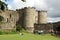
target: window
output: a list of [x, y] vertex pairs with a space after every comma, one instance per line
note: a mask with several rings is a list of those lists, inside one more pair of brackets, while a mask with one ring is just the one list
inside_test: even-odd
[[8, 23], [8, 19], [7, 17], [7, 21]]

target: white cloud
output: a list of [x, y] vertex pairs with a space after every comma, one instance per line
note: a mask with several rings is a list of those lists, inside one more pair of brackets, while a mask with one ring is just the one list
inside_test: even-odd
[[3, 1], [5, 0], [0, 0]]
[[26, 4], [27, 8], [28, 6], [33, 7], [34, 5], [34, 0], [26, 0]]
[[47, 22], [51, 22], [51, 23], [60, 21], [60, 17], [52, 18], [51, 17], [47, 17]]
[[13, 0], [13, 3], [11, 5], [9, 4], [14, 10], [17, 9], [25, 7], [36, 7], [36, 9], [47, 9], [47, 5], [45, 1], [46, 0], [26, 0], [26, 2], [22, 2], [21, 0]]
[[51, 22], [52, 23], [54, 19], [49, 17], [47, 17], [47, 22]]
[[25, 2], [23, 2], [20, 0], [13, 0], [12, 7], [14, 10], [17, 9], [25, 7]]
[[11, 6], [14, 10], [17, 9], [25, 7], [36, 7], [36, 9], [46, 9], [47, 7], [47, 5], [44, 0], [26, 0], [26, 2], [22, 2], [21, 0], [13, 0], [13, 4], [12, 2]]
[[35, 0], [35, 7], [38, 9], [42, 9], [46, 10], [48, 7], [48, 6], [45, 1], [46, 0]]
[[12, 7], [11, 5], [10, 5], [8, 5], [8, 9], [10, 9], [11, 11]]
[[2, 0], [0, 0], [4, 2], [6, 1]]

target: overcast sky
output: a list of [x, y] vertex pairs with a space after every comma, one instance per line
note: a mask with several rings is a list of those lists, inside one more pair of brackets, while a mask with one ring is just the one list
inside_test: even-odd
[[47, 22], [55, 22], [60, 21], [60, 0], [26, 0], [26, 2], [22, 2], [21, 0], [10, 0], [6, 2], [8, 4], [8, 8], [12, 10], [19, 9], [26, 7], [29, 7], [27, 6], [32, 7], [36, 7], [37, 10], [43, 10], [41, 9], [46, 10], [48, 11], [47, 14]]

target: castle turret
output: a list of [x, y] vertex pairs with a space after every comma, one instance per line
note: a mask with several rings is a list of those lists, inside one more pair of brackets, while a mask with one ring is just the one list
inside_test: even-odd
[[28, 7], [30, 8], [25, 8], [25, 13], [24, 22], [24, 26], [28, 32], [33, 32], [34, 30], [34, 28], [35, 16], [34, 16], [36, 11], [35, 8], [32, 8]]
[[38, 24], [46, 24], [47, 22], [46, 18], [47, 16], [47, 11], [45, 10], [40, 10], [42, 11], [38, 11]]

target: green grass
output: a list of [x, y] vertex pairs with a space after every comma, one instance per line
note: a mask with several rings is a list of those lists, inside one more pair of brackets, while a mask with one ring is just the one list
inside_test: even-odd
[[60, 40], [60, 38], [53, 36], [52, 36], [49, 34], [40, 35], [27, 33], [24, 33], [24, 35], [16, 34], [12, 34], [4, 35], [0, 35], [0, 40]]

